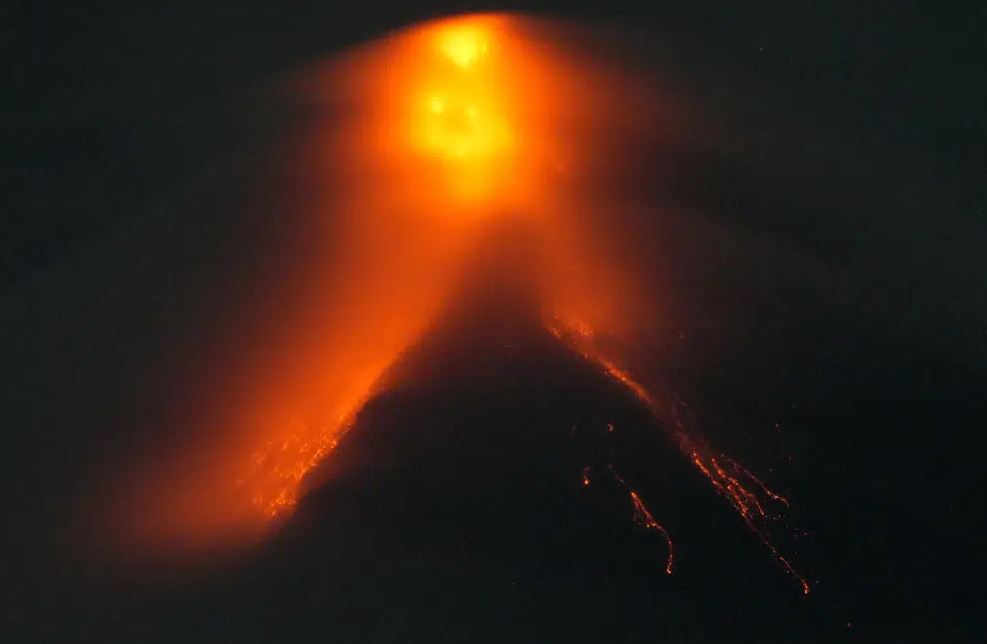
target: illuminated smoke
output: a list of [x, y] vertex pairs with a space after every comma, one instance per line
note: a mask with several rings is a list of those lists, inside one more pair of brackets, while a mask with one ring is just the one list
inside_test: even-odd
[[[498, 14], [451, 19], [404, 30], [306, 70], [291, 82], [293, 99], [334, 115], [310, 127], [293, 167], [306, 177], [302, 216], [321, 222], [327, 241], [324, 256], [308, 268], [307, 289], [298, 301], [286, 301], [270, 352], [245, 348], [251, 375], [215, 396], [215, 426], [197, 433], [174, 457], [154, 464], [133, 491], [134, 520], [126, 523], [134, 538], [159, 544], [213, 544], [267, 528], [299, 501], [307, 477], [331, 454], [365, 402], [384, 387], [390, 370], [430, 327], [450, 295], [464, 282], [467, 261], [484, 242], [485, 221], [512, 218], [537, 250], [531, 266], [523, 267], [546, 312], [545, 326], [558, 340], [632, 394], [666, 426], [685, 455], [808, 594], [810, 587], [770, 538], [775, 515], [790, 504], [736, 461], [717, 455], [675, 417], [670, 397], [650, 389], [621, 364], [620, 343], [640, 337], [644, 318], [657, 316], [660, 308], [621, 253], [619, 240], [630, 235], [609, 217], [622, 201], [606, 183], [621, 173], [620, 151], [634, 147], [643, 134], [675, 128], [669, 113], [649, 88], [617, 66], [597, 64], [569, 43], [566, 28]], [[674, 564], [673, 541], [634, 489], [612, 468], [613, 477], [629, 493], [636, 521], [663, 536], [668, 545], [667, 574]], [[583, 470], [582, 485], [590, 485], [590, 470]]]

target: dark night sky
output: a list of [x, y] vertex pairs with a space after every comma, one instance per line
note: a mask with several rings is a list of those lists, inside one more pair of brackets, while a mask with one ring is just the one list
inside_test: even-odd
[[[613, 10], [602, 3], [553, 4], [258, 2], [23, 2], [0, 13], [6, 75], [0, 117], [0, 374], [0, 418], [8, 443], [1, 473], [7, 518], [2, 545], [17, 601], [3, 604], [3, 641], [268, 641], [275, 639], [362, 641], [618, 641], [967, 640], [976, 634], [983, 558], [974, 529], [982, 512], [987, 325], [987, 10], [981, 2], [659, 2]], [[517, 319], [491, 331], [489, 320], [454, 319], [436, 351], [416, 350], [431, 377], [372, 401], [342, 451], [353, 471], [314, 492], [285, 531], [244, 564], [217, 563], [204, 571], [158, 577], [152, 586], [105, 580], [77, 561], [62, 503], [91, 484], [86, 469], [156, 440], [147, 411], [161, 408], [167, 391], [182, 390], [189, 359], [223, 334], [222, 311], [249, 300], [252, 278], [278, 262], [262, 254], [272, 224], [248, 202], [290, 120], [271, 90], [285, 72], [395, 27], [446, 13], [489, 8], [524, 9], [592, 20], [624, 33], [716, 127], [676, 155], [677, 167], [655, 190], [732, 228], [789, 244], [841, 277], [824, 288], [775, 275], [743, 245], [706, 246], [700, 229], [681, 228], [678, 262], [693, 269], [694, 311], [711, 319], [742, 319], [734, 328], [699, 327], [723, 353], [715, 374], [684, 357], [680, 372], [717, 417], [735, 418], [762, 466], [773, 467], [783, 450], [752, 428], [779, 422], [798, 461], [785, 470], [813, 539], [803, 555], [820, 588], [807, 604], [670, 451], [653, 448], [632, 432], [616, 448], [673, 522], [693, 527], [677, 542], [696, 563], [671, 582], [641, 572], [656, 552], [619, 514], [618, 491], [602, 489], [589, 500], [564, 477], [599, 452], [606, 421], [648, 432], [646, 415], [621, 393]], [[521, 349], [507, 357], [498, 351], [505, 337]], [[716, 272], [716, 258], [734, 262], [733, 274]], [[469, 360], [448, 346], [470, 347]], [[692, 248], [711, 257], [696, 264]]]

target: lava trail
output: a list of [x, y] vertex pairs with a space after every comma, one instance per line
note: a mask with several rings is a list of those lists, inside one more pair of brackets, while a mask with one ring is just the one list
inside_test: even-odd
[[[700, 435], [689, 432], [680, 419], [671, 395], [663, 397], [661, 401], [626, 371], [593, 345], [595, 334], [587, 324], [578, 321], [566, 324], [560, 316], [554, 316], [545, 322], [548, 331], [587, 361], [597, 366], [605, 375], [631, 392], [658, 420], [673, 428], [674, 437], [680, 449], [693, 465], [721, 496], [727, 500], [749, 529], [778, 561], [789, 575], [796, 580], [803, 594], [810, 595], [811, 587], [805, 576], [799, 572], [777, 546], [773, 537], [774, 525], [781, 518], [781, 512], [791, 506], [789, 500], [773, 491], [746, 468], [730, 457], [713, 455]], [[629, 490], [637, 506], [639, 500], [623, 480], [617, 479]], [[721, 464], [726, 463], [733, 473]]]
[[665, 574], [672, 575], [674, 566], [674, 546], [670, 535], [667, 529], [655, 519], [653, 515], [639, 495], [616, 470], [611, 464], [607, 466], [613, 477], [628, 493], [633, 505], [634, 515], [634, 520], [645, 528], [655, 531], [662, 535], [667, 545], [667, 554], [665, 569]]

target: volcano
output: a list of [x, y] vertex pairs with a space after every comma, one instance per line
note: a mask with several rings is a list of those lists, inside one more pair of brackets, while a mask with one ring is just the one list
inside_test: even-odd
[[[829, 615], [808, 604], [721, 496], [666, 437], [649, 408], [623, 386], [564, 345], [546, 329], [523, 268], [527, 260], [525, 227], [499, 224], [486, 234], [487, 250], [473, 259], [465, 282], [436, 324], [394, 365], [384, 392], [368, 400], [330, 459], [310, 475], [299, 505], [271, 539], [234, 563], [157, 574], [157, 580], [121, 599], [119, 586], [103, 587], [75, 607], [76, 616], [48, 635], [151, 641], [279, 640], [335, 637], [351, 641], [646, 641], [660, 631], [663, 638], [779, 638], [795, 632], [820, 637], [840, 632]], [[632, 492], [667, 532], [668, 541], [641, 520]], [[709, 605], [728, 607], [710, 617]]]
[[[464, 16], [410, 25], [366, 7], [235, 8], [204, 22], [200, 2], [158, 10], [141, 5], [47, 21], [52, 4], [34, 8], [46, 28], [28, 27], [12, 87], [44, 86], [47, 100], [16, 100], [13, 216], [0, 277], [0, 425], [5, 429], [0, 496], [7, 520], [0, 541], [10, 599], [0, 603], [0, 640], [5, 642], [478, 641], [978, 641], [982, 558], [978, 532], [987, 355], [980, 151], [977, 113], [965, 119], [949, 106], [978, 104], [968, 77], [928, 82], [937, 56], [953, 70], [980, 57], [954, 51], [963, 38], [925, 48], [926, 14], [901, 10], [863, 19], [855, 2], [839, 26], [799, 8], [675, 8], [697, 20], [691, 33], [662, 6], [651, 24], [496, 14]], [[917, 135], [936, 150], [917, 165], [886, 140], [933, 114], [949, 125]], [[52, 69], [32, 38], [52, 27]], [[783, 35], [762, 19], [790, 10]], [[859, 74], [857, 44], [878, 42]], [[349, 9], [376, 15], [356, 27]]]

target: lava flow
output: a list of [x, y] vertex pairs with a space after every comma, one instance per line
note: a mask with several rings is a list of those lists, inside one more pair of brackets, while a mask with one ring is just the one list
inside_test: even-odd
[[[807, 595], [812, 591], [808, 581], [791, 563], [775, 544], [771, 536], [771, 523], [780, 517], [765, 508], [772, 502], [784, 508], [790, 507], [789, 500], [773, 491], [746, 468], [727, 456], [714, 457], [697, 437], [689, 434], [676, 414], [674, 406], [662, 407], [655, 396], [616, 363], [593, 346], [594, 333], [587, 324], [577, 321], [566, 324], [558, 315], [546, 322], [547, 328], [556, 338], [565, 343], [576, 353], [589, 362], [598, 366], [608, 377], [628, 390], [654, 414], [656, 418], [674, 428], [676, 441], [683, 452], [719, 494], [729, 501], [733, 508], [758, 539], [781, 564], [785, 571], [797, 581], [803, 594]], [[733, 475], [720, 464], [721, 460], [733, 470]], [[637, 506], [638, 501], [633, 491], [629, 491]], [[741, 479], [750, 483], [746, 486]]]
[[[260, 374], [247, 383], [233, 383], [213, 401], [216, 430], [196, 433], [173, 460], [155, 466], [135, 495], [142, 514], [136, 530], [158, 542], [216, 542], [251, 527], [262, 529], [297, 503], [309, 474], [334, 450], [366, 401], [385, 386], [389, 371], [432, 324], [453, 290], [465, 281], [466, 261], [484, 242], [485, 223], [495, 217], [516, 219], [536, 250], [528, 278], [550, 314], [545, 326], [559, 340], [631, 393], [674, 433], [674, 440], [692, 463], [808, 594], [810, 587], [770, 538], [775, 511], [790, 504], [736, 461], [717, 456], [677, 418], [667, 396], [649, 389], [627, 371], [602, 339], [632, 337], [638, 315], [655, 307], [611, 242], [621, 231], [591, 211], [605, 206], [613, 150], [638, 144], [641, 132], [665, 128], [650, 91], [613, 66], [604, 73], [575, 56], [561, 29], [508, 16], [473, 16], [414, 27], [355, 50], [301, 75], [294, 86], [302, 101], [331, 113], [304, 136], [302, 174], [311, 178], [298, 198], [326, 231], [326, 249], [296, 299], [286, 301], [271, 349], [248, 354], [243, 371]], [[666, 574], [674, 565], [673, 541], [634, 489], [611, 467], [614, 478], [630, 495], [636, 522], [663, 535], [668, 547]]]
[[669, 575], [673, 574], [674, 560], [674, 549], [671, 537], [666, 528], [658, 522], [638, 494], [610, 464], [609, 469], [613, 477], [628, 493], [632, 502], [634, 511], [634, 520], [645, 528], [655, 531], [662, 535], [667, 545], [667, 556], [664, 571]]

